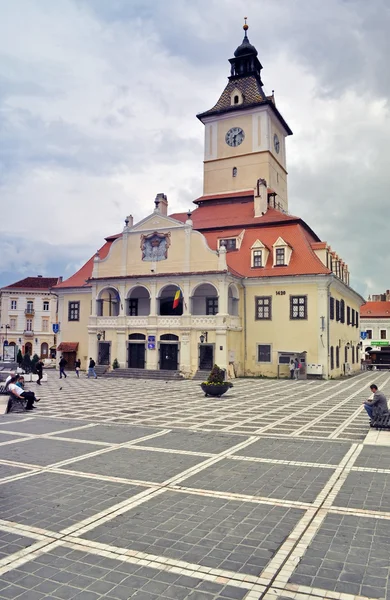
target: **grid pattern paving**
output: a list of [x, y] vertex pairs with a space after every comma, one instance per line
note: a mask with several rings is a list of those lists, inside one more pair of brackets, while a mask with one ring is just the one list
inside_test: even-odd
[[[387, 482], [390, 472], [387, 448], [362, 445], [369, 426], [360, 402], [367, 397], [372, 373], [337, 382], [306, 382], [241, 380], [223, 399], [203, 398], [198, 382], [162, 382], [76, 378], [71, 375], [60, 383], [53, 372], [42, 386], [39, 407], [32, 413], [12, 413], [0, 418], [0, 549], [0, 599], [75, 598], [85, 600], [134, 598], [138, 600], [178, 599], [205, 600], [274, 598], [280, 600], [379, 598], [388, 600], [390, 504]], [[390, 377], [384, 372], [375, 379], [386, 394]]]

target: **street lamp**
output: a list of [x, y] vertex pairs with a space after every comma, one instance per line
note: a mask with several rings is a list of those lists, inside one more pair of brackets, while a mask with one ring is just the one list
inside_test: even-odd
[[208, 338], [208, 332], [206, 331], [207, 332], [202, 332], [199, 339], [200, 339], [201, 344], [202, 344], [206, 341], [207, 344]]
[[105, 331], [101, 331], [97, 332], [97, 339], [98, 341], [103, 340], [104, 342], [105, 338]]

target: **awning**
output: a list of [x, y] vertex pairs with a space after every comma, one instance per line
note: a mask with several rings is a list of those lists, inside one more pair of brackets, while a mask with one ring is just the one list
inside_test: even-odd
[[79, 343], [77, 342], [61, 342], [57, 348], [58, 351], [65, 352], [76, 352], [78, 348]]

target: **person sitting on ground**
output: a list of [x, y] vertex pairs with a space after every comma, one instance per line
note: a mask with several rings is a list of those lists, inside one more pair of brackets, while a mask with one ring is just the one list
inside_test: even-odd
[[8, 390], [15, 396], [25, 399], [27, 402], [26, 406], [26, 410], [32, 410], [34, 407], [34, 402], [39, 402], [40, 399], [35, 397], [34, 393], [30, 391], [26, 391], [17, 384], [19, 377], [17, 374], [11, 380], [8, 386]]
[[387, 400], [384, 394], [378, 390], [378, 386], [375, 384], [370, 385], [370, 389], [373, 394], [373, 398], [363, 401], [364, 407], [370, 419], [374, 420], [383, 415], [388, 413], [388, 405]]

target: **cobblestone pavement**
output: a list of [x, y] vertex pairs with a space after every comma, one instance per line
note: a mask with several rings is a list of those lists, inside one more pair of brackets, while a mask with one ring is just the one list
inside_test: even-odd
[[367, 397], [369, 384], [375, 381], [389, 396], [390, 373], [365, 373], [346, 381], [314, 382], [263, 380], [241, 380], [221, 399], [204, 398], [196, 381], [169, 382], [113, 379], [77, 380], [73, 373], [60, 382], [56, 373], [49, 373], [49, 381], [38, 389], [42, 399], [34, 413], [13, 413], [0, 417], [0, 599], [157, 600], [247, 600], [390, 599], [390, 447], [364, 443], [369, 424], [360, 402]]

